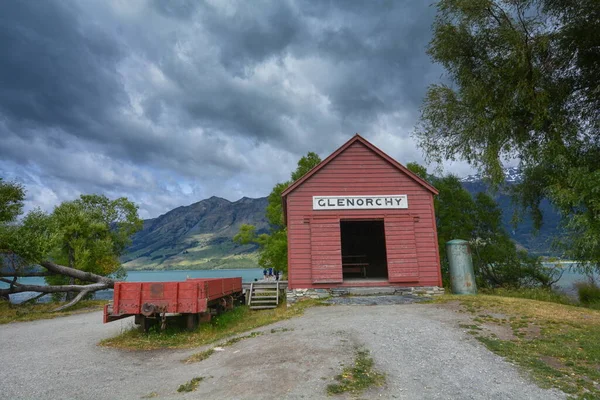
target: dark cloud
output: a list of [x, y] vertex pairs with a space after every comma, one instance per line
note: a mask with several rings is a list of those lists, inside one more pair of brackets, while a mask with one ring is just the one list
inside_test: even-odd
[[49, 209], [56, 203], [89, 192], [128, 197], [139, 203], [143, 217], [155, 216], [174, 207], [214, 195], [230, 198], [266, 195], [275, 182], [287, 179], [298, 158], [309, 150], [326, 155], [358, 131], [404, 162], [422, 159], [408, 133], [412, 131], [426, 86], [439, 78], [440, 68], [431, 65], [425, 52], [435, 9], [424, 3], [411, 1], [304, 1], [282, 0], [248, 2], [212, 0], [144, 1], [93, 0], [85, 2], [70, 0], [23, 1], [6, 4], [0, 14], [0, 45], [6, 51], [0, 61], [0, 176], [23, 181], [29, 189], [29, 208], [37, 205]]
[[114, 40], [100, 29], [84, 25], [85, 21], [78, 20], [77, 10], [63, 2], [41, 1], [22, 1], [5, 4], [0, 15], [0, 48], [5, 49], [4, 56], [0, 58], [0, 112], [11, 122], [37, 125], [46, 128], [57, 128], [77, 131], [79, 135], [85, 136], [95, 124], [102, 124], [109, 111], [120, 106], [124, 99], [122, 86], [116, 76], [116, 64], [123, 55], [122, 50]]

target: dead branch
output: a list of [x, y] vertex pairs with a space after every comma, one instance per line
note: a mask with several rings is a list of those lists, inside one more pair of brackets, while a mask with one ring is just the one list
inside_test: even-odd
[[[52, 312], [56, 312], [61, 311], [74, 305], [84, 298], [87, 294], [91, 292], [90, 290], [83, 290], [74, 298], [69, 302], [68, 303], [57, 308], [53, 310], [52, 311]], [[89, 285], [92, 286], [94, 285]]]
[[106, 277], [68, 267], [56, 264], [49, 261], [44, 261], [39, 264], [48, 270], [53, 273], [67, 276], [87, 282], [95, 282], [107, 284], [109, 288], [114, 288], [114, 280]]
[[[111, 288], [111, 286], [105, 283], [97, 283], [86, 285], [25, 285], [17, 283], [11, 288], [0, 289], [0, 295], [26, 292], [49, 293], [62, 293], [71, 291], [78, 292], [86, 291], [93, 292]], [[0, 279], [3, 282], [11, 282], [5, 279]]]
[[[21, 272], [0, 274], [0, 282], [4, 282], [10, 284], [10, 288], [0, 289], [0, 297], [5, 297], [11, 294], [27, 292], [33, 292], [40, 293], [35, 299], [50, 293], [80, 292], [75, 298], [66, 304], [52, 311], [58, 311], [63, 310], [76, 304], [88, 294], [101, 290], [110, 289], [114, 287], [115, 281], [110, 278], [64, 266], [48, 261], [44, 261], [39, 264], [49, 272], [37, 272], [27, 273]], [[85, 282], [96, 282], [91, 284], [81, 285], [72, 284], [66, 285], [32, 285], [22, 284], [17, 281], [17, 277], [44, 276], [50, 275], [62, 275]], [[13, 279], [5, 279], [10, 276]]]

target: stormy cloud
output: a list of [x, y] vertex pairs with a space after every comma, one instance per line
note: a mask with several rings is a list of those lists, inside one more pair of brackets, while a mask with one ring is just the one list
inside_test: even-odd
[[254, 197], [267, 195], [274, 183], [286, 180], [299, 157], [312, 150], [324, 157], [358, 131], [401, 162], [423, 161], [411, 135], [427, 85], [440, 79], [441, 67], [431, 64], [425, 52], [435, 11], [428, 3], [409, 1], [229, 1], [89, 0], [26, 0], [6, 3], [0, 16], [0, 45], [5, 54], [0, 59], [0, 176], [24, 183], [28, 191], [27, 207], [51, 210], [54, 205], [84, 193], [102, 193], [112, 196], [126, 196], [139, 204], [142, 217], [154, 217], [180, 205], [188, 204], [215, 195], [235, 200], [243, 196]]

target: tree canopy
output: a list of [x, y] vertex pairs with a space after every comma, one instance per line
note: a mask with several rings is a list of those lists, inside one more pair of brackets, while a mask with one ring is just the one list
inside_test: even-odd
[[3, 224], [13, 222], [22, 212], [25, 195], [25, 191], [22, 185], [14, 182], [8, 182], [4, 181], [0, 177], [0, 224]]
[[572, 234], [565, 249], [571, 257], [600, 265], [600, 117], [600, 48], [597, 41], [600, 28], [600, 3], [596, 0], [474, 0], [440, 0], [437, 4], [437, 14], [433, 27], [433, 37], [428, 48], [428, 55], [446, 69], [446, 82], [429, 86], [423, 105], [421, 120], [414, 133], [431, 161], [463, 159], [480, 169], [496, 186], [503, 181], [502, 164], [504, 160], [517, 159], [524, 174], [523, 182], [516, 188], [515, 197], [525, 210], [531, 211], [538, 228], [541, 223], [540, 201], [546, 196], [560, 209]]
[[439, 193], [434, 200], [434, 205], [441, 265], [444, 282], [448, 285], [448, 263], [445, 244], [452, 239], [461, 239], [469, 241], [472, 249], [474, 269], [478, 285], [484, 287], [535, 285], [551, 286], [559, 277], [553, 268], [544, 266], [535, 258], [528, 255], [526, 251], [518, 249], [502, 225], [502, 212], [495, 201], [489, 194], [481, 192], [474, 197], [464, 188], [456, 176], [450, 175], [439, 177], [429, 175], [425, 168], [415, 163], [408, 163], [407, 168], [432, 184], [438, 189]]
[[[49, 214], [37, 209], [29, 212], [19, 222], [15, 221], [23, 208], [24, 190], [20, 185], [0, 182], [0, 210], [3, 210], [3, 219], [0, 223], [0, 263], [1, 271], [0, 280], [10, 284], [9, 288], [0, 290], [1, 295], [26, 291], [37, 291], [41, 293], [66, 293], [79, 292], [73, 303], [89, 292], [111, 287], [114, 282], [107, 276], [113, 276], [122, 271], [119, 259], [129, 242], [131, 235], [142, 228], [142, 221], [138, 216], [136, 206], [125, 198], [111, 200], [102, 195], [83, 195], [78, 199], [60, 204]], [[21, 284], [15, 279], [19, 276], [41, 276], [46, 276], [47, 286]], [[37, 272], [39, 267], [45, 268], [46, 272]], [[12, 281], [1, 277], [12, 277]], [[97, 282], [90, 285], [85, 282]]]
[[275, 185], [268, 197], [268, 204], [266, 210], [266, 217], [270, 225], [270, 232], [258, 235], [255, 226], [246, 224], [241, 225], [239, 233], [234, 236], [234, 241], [242, 244], [255, 243], [259, 245], [259, 258], [258, 263], [263, 268], [271, 268], [285, 272], [287, 271], [287, 229], [283, 217], [283, 212], [281, 195], [292, 183], [301, 178], [314, 167], [321, 162], [320, 156], [313, 152], [309, 152], [298, 161], [297, 168], [291, 173], [291, 180], [281, 183]]

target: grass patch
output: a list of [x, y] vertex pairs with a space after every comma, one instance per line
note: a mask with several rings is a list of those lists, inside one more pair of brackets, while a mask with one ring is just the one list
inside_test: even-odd
[[[435, 302], [460, 301], [461, 305], [474, 316], [473, 321], [501, 326], [514, 333], [514, 338], [505, 340], [475, 329], [469, 331], [489, 349], [526, 369], [542, 387], [554, 387], [581, 399], [593, 399], [600, 398], [600, 311], [552, 302], [526, 299], [515, 297], [503, 297], [496, 295], [459, 296], [447, 295], [439, 297]], [[507, 318], [493, 318], [488, 314], [502, 314]], [[529, 334], [535, 329], [537, 333], [533, 335]]]
[[242, 340], [255, 337], [263, 334], [261, 333], [263, 332], [253, 332], [248, 335], [236, 337], [229, 339], [225, 342], [220, 345], [220, 347], [226, 347], [231, 346], [237, 343]]
[[147, 334], [137, 327], [124, 332], [115, 337], [103, 340], [99, 344], [103, 346], [131, 350], [149, 350], [169, 348], [190, 348], [202, 346], [235, 335], [249, 331], [256, 328], [301, 315], [306, 308], [322, 304], [319, 300], [309, 299], [296, 303], [293, 307], [287, 308], [285, 302], [275, 309], [251, 310], [246, 306], [241, 306], [215, 317], [210, 323], [201, 324], [197, 330], [192, 332], [182, 331], [174, 327], [169, 327], [164, 331], [152, 331]]
[[99, 310], [108, 302], [104, 300], [84, 300], [66, 310], [55, 312], [50, 311], [57, 308], [63, 303], [50, 302], [46, 303], [18, 304], [12, 304], [7, 301], [0, 301], [0, 324], [16, 322], [30, 321], [44, 319], [51, 319], [56, 317], [65, 316]]
[[204, 378], [205, 377], [195, 377], [188, 382], [179, 386], [178, 390], [176, 391], [182, 393], [187, 392], [191, 392], [196, 390], [199, 384]]
[[521, 298], [542, 301], [568, 305], [574, 305], [574, 303], [567, 295], [553, 291], [554, 290], [539, 288], [533, 288], [511, 289], [497, 288], [499, 289], [487, 290], [482, 290], [481, 293], [491, 295], [505, 297]]
[[215, 352], [214, 348], [213, 348], [197, 353], [196, 353], [185, 359], [181, 362], [190, 363], [200, 362], [202, 361], [209, 358]]
[[356, 356], [354, 366], [344, 368], [341, 374], [335, 377], [337, 383], [328, 385], [326, 390], [329, 395], [341, 394], [348, 392], [355, 394], [359, 394], [370, 387], [383, 385], [385, 382], [385, 375], [373, 369], [374, 361], [370, 356], [368, 350], [358, 350]]

